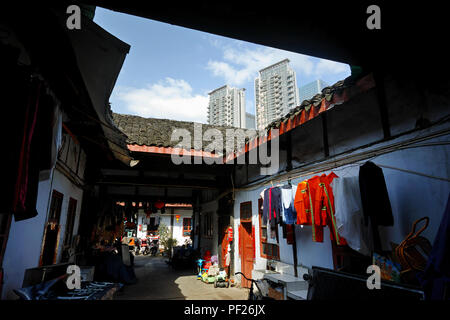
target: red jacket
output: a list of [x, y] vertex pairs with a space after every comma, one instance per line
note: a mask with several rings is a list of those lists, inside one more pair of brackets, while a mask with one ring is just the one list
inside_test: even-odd
[[328, 225], [330, 229], [330, 237], [332, 241], [336, 241], [337, 245], [346, 245], [345, 239], [338, 234], [336, 222], [334, 214], [334, 198], [331, 186], [331, 182], [337, 175], [332, 172], [328, 176], [324, 174], [320, 176], [315, 176], [300, 183], [298, 186], [294, 202], [294, 206], [297, 213], [297, 224], [304, 225], [311, 225], [313, 241], [318, 242], [323, 242], [323, 227]]

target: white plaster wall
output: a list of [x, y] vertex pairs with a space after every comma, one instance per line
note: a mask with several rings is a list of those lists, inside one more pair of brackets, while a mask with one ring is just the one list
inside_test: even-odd
[[79, 187], [74, 184], [60, 172], [56, 169], [55, 172], [52, 189], [56, 190], [64, 195], [63, 201], [62, 203], [60, 220], [61, 230], [59, 240], [56, 263], [58, 263], [61, 261], [62, 251], [64, 238], [66, 230], [67, 216], [69, 203], [69, 199], [72, 198], [77, 201], [76, 212], [74, 223], [73, 235], [76, 235], [78, 233], [78, 229], [82, 202], [83, 190]]
[[4, 281], [2, 293], [2, 299], [14, 299], [18, 297], [10, 290], [23, 287], [22, 285], [25, 269], [32, 268], [38, 266], [40, 254], [41, 246], [49, 199], [49, 195], [51, 180], [40, 181], [38, 189], [37, 208], [38, 215], [33, 218], [16, 222], [13, 217], [11, 224], [10, 231], [5, 253], [3, 265], [4, 273]]
[[[433, 243], [440, 224], [450, 190], [450, 183], [446, 181], [386, 168], [383, 169], [394, 218], [394, 227], [380, 227], [380, 235], [382, 239], [383, 249], [389, 250], [391, 241], [395, 243], [400, 243], [410, 231], [413, 221], [425, 216], [430, 217], [430, 224], [422, 235]], [[435, 145], [400, 150], [375, 157], [370, 160], [379, 165], [385, 165], [418, 172], [450, 180], [450, 146]], [[311, 226], [296, 226], [296, 233], [298, 265], [307, 267], [318, 266], [326, 268], [333, 268], [332, 251], [328, 226], [324, 231], [324, 243], [312, 242]], [[241, 270], [241, 260], [239, 256], [239, 235], [237, 231], [240, 223], [239, 215], [241, 202], [252, 201], [253, 224], [255, 228], [256, 243], [256, 255], [254, 270], [266, 269], [266, 259], [260, 257], [259, 238], [258, 200], [260, 193], [269, 185], [248, 191], [236, 191], [234, 209], [235, 225], [235, 268], [236, 272]], [[286, 264], [293, 264], [292, 246], [287, 244], [283, 236], [280, 227], [280, 266]], [[359, 176], [359, 166], [368, 160], [340, 167], [333, 170], [338, 176]], [[449, 141], [450, 135], [447, 135], [422, 142], [427, 144], [442, 141]], [[306, 175], [300, 178], [293, 179], [291, 184], [296, 184], [314, 175]], [[396, 142], [418, 136], [417, 132], [410, 135], [394, 140]], [[380, 143], [370, 148], [380, 147]], [[294, 272], [291, 267], [289, 273]], [[327, 175], [330, 171], [324, 171]], [[428, 131], [440, 129], [436, 128]]]
[[[183, 237], [183, 218], [192, 218], [193, 213], [192, 209], [174, 209], [173, 228], [173, 236], [177, 241], [177, 245], [182, 245], [185, 243], [186, 239], [190, 239], [190, 237]], [[160, 224], [162, 223], [166, 225], [167, 227], [171, 228], [171, 216], [170, 211], [166, 210], [165, 214], [158, 213], [150, 215], [153, 217], [160, 217]], [[143, 224], [143, 220], [146, 216], [141, 210], [138, 219], [138, 224]], [[175, 215], [180, 215], [179, 222], [176, 221]], [[139, 233], [142, 234], [144, 233]]]
[[[201, 250], [202, 255], [206, 250], [210, 250], [211, 255], [218, 255], [218, 218], [217, 214], [218, 206], [218, 201], [210, 201], [212, 202], [205, 203], [201, 205], [201, 224], [199, 232], [200, 232], [200, 242], [199, 247]], [[213, 234], [211, 238], [206, 238], [203, 233], [204, 214], [209, 213], [207, 212], [212, 212], [212, 222]]]
[[2, 295], [2, 299], [17, 299], [16, 295], [11, 290], [21, 288], [26, 269], [38, 267], [45, 224], [47, 220], [47, 214], [52, 190], [56, 190], [60, 192], [64, 195], [61, 211], [60, 223], [61, 227], [60, 237], [57, 258], [57, 263], [61, 261], [62, 246], [63, 244], [69, 199], [71, 197], [77, 200], [77, 206], [74, 226], [73, 235], [77, 235], [82, 199], [83, 191], [74, 185], [62, 174], [58, 170], [53, 170], [53, 181], [51, 178], [39, 183], [37, 203], [36, 207], [38, 212], [37, 216], [33, 218], [17, 222], [13, 220], [11, 224], [10, 232], [5, 254], [3, 266], [4, 270], [4, 282]]

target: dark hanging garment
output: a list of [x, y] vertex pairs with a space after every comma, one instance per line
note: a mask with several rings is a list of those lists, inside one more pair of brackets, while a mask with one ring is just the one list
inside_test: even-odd
[[266, 225], [269, 218], [270, 204], [270, 192], [271, 188], [269, 188], [264, 191], [263, 206], [263, 224]]
[[19, 221], [37, 216], [36, 204], [39, 179], [39, 140], [36, 128], [38, 117], [41, 92], [41, 81], [34, 79], [31, 86], [26, 109], [22, 136], [20, 144], [17, 173], [14, 191], [12, 210], [14, 214], [15, 221]]
[[388, 226], [392, 226], [394, 223], [391, 206], [383, 173], [382, 169], [369, 161], [360, 167], [359, 176], [359, 181], [362, 205], [363, 209], [365, 225], [368, 225], [369, 217], [374, 225]]
[[275, 226], [281, 223], [282, 203], [281, 192], [281, 188], [277, 187], [275, 187], [271, 189], [271, 199], [269, 219], [271, 228], [275, 228]]

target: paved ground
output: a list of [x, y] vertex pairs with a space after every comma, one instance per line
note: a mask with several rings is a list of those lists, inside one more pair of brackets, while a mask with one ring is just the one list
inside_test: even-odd
[[135, 259], [135, 272], [138, 279], [137, 284], [125, 286], [123, 292], [117, 294], [115, 300], [246, 300], [248, 295], [248, 289], [244, 289], [232, 287], [226, 288], [214, 288], [214, 284], [207, 284], [197, 279], [197, 277], [192, 271], [186, 270], [175, 270], [165, 262], [167, 258], [160, 257], [138, 256]]

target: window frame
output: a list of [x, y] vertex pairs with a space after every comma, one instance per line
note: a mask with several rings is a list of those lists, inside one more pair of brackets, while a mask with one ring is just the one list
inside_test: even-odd
[[203, 228], [202, 233], [203, 237], [208, 238], [212, 238], [213, 234], [213, 225], [212, 218], [213, 214], [212, 212], [208, 212], [203, 215]]
[[[192, 218], [190, 217], [184, 217], [183, 220], [183, 226], [182, 233], [183, 237], [190, 237], [192, 233]], [[185, 221], [189, 221], [189, 224], [187, 225], [185, 225]], [[186, 228], [187, 227], [189, 228]]]
[[[262, 222], [263, 210], [262, 208], [263, 204], [263, 199], [259, 197], [258, 202], [258, 211], [260, 242], [260, 255], [261, 257], [266, 259], [280, 261], [279, 238], [278, 233], [278, 229], [277, 227], [276, 234], [277, 244], [268, 243], [267, 240], [267, 233], [268, 235], [267, 224], [265, 227]], [[272, 254], [268, 254], [264, 253], [264, 247], [266, 246], [270, 246], [272, 250], [270, 250]], [[263, 229], [267, 230], [266, 231], [266, 237], [263, 236]]]
[[64, 238], [63, 247], [69, 247], [72, 245], [73, 239], [73, 232], [75, 223], [77, 207], [78, 201], [70, 196], [67, 210], [66, 225]]
[[48, 219], [48, 223], [59, 225], [60, 219], [61, 218], [62, 204], [64, 200], [64, 195], [60, 192], [56, 191], [58, 190], [53, 189], [52, 194], [50, 206]]

